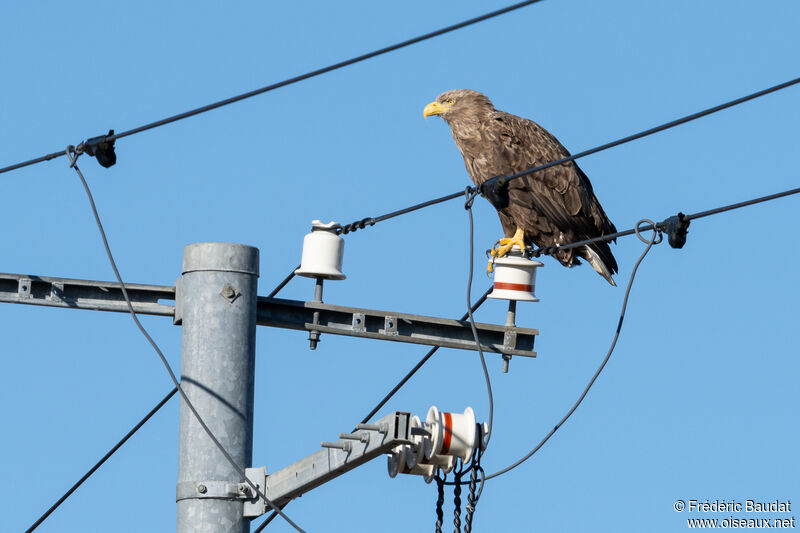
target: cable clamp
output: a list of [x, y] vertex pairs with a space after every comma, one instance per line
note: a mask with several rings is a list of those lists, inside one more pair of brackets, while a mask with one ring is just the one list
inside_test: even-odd
[[487, 199], [498, 210], [508, 207], [509, 203], [509, 195], [508, 186], [509, 180], [507, 176], [503, 175], [498, 175], [484, 182], [478, 187], [479, 193]]
[[373, 226], [376, 222], [373, 217], [365, 217], [365, 218], [337, 228], [337, 234], [346, 234], [357, 231], [359, 229], [363, 229], [367, 226]]
[[94, 137], [80, 143], [75, 149], [77, 153], [85, 153], [96, 158], [99, 164], [105, 168], [109, 168], [115, 164], [117, 157], [114, 148], [114, 140], [107, 140], [114, 135], [114, 130], [110, 129], [108, 134]]
[[465, 202], [465, 209], [470, 210], [472, 207], [475, 199], [480, 192], [479, 188], [475, 188], [468, 185], [465, 190], [466, 201]]
[[672, 248], [682, 248], [686, 242], [690, 220], [684, 213], [680, 212], [678, 214], [670, 217], [657, 225], [659, 229], [667, 233], [668, 237], [668, 242]]

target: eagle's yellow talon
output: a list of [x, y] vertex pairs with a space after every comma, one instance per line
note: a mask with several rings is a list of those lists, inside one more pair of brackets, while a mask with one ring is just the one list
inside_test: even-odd
[[499, 246], [491, 250], [491, 254], [493, 258], [498, 258], [503, 257], [508, 254], [515, 245], [520, 247], [520, 250], [525, 250], [526, 246], [524, 239], [524, 230], [518, 227], [513, 237], [509, 238], [501, 238], [499, 241]]

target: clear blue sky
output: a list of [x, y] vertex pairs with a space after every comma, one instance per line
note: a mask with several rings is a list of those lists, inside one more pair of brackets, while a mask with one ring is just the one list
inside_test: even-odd
[[[800, 4], [793, 2], [674, 1], [668, 2], [548, 0], [514, 13], [210, 113], [118, 141], [118, 165], [106, 170], [87, 157], [80, 164], [92, 188], [123, 278], [131, 282], [171, 285], [180, 274], [182, 246], [196, 241], [232, 241], [261, 248], [260, 294], [267, 294], [299, 260], [302, 239], [313, 219], [348, 222], [456, 191], [469, 181], [445, 123], [422, 118], [422, 107], [446, 89], [473, 88], [488, 94], [497, 107], [538, 121], [576, 152], [800, 75]], [[685, 249], [654, 248], [639, 271], [618, 349], [580, 409], [531, 461], [486, 486], [476, 514], [474, 531], [684, 531], [688, 514], [672, 509], [676, 499], [800, 500], [799, 390], [797, 197], [693, 222]], [[506, 5], [502, 2], [397, 2], [109, 3], [97, 6], [42, 2], [5, 6], [0, 21], [0, 167], [52, 151], [115, 128], [117, 132], [310, 70]], [[0, 417], [0, 530], [23, 531], [173, 386], [159, 361], [126, 315], [1, 304]], [[795, 187], [800, 89], [795, 87], [707, 118], [580, 161], [606, 211], [620, 230], [647, 216], [657, 220]], [[352, 427], [426, 351], [424, 347], [328, 336], [311, 352], [304, 333], [258, 328], [254, 463], [275, 471], [316, 450], [318, 443]], [[495, 391], [495, 434], [483, 462], [488, 473], [504, 467], [534, 446], [573, 403], [605, 354], [616, 325], [624, 288], [612, 288], [586, 266], [568, 270], [547, 258], [536, 287], [541, 303], [520, 305], [518, 324], [540, 329], [537, 360], [516, 358], [503, 376], [499, 357], [488, 358]], [[328, 303], [447, 317], [463, 314], [468, 261], [467, 216], [458, 200], [378, 225], [347, 237], [344, 267], [348, 280], [326, 284]], [[63, 158], [0, 176], [3, 234], [0, 271], [99, 280], [114, 279], [76, 174]], [[174, 529], [178, 402], [174, 399], [39, 529], [43, 531], [169, 531]], [[389, 478], [379, 459], [291, 503], [286, 512], [308, 531], [429, 531], [434, 525], [435, 488], [416, 477]], [[488, 404], [476, 353], [442, 350], [385, 408], [424, 414], [430, 405], [459, 411], [469, 404], [485, 419]], [[482, 199], [476, 202], [476, 295], [486, 288], [483, 252], [501, 233], [494, 209]], [[180, 329], [164, 318], [146, 317], [143, 321], [175, 367], [180, 364]], [[627, 237], [614, 246], [623, 286], [644, 245]], [[503, 323], [505, 302], [489, 302], [477, 314], [478, 321]], [[313, 281], [297, 278], [281, 296], [311, 300]], [[276, 519], [268, 531], [290, 531], [288, 524]], [[452, 494], [447, 494], [446, 525], [451, 520]]]

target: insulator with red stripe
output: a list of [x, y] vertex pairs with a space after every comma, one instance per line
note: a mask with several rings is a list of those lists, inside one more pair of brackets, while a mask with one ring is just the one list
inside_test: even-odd
[[426, 427], [431, 431], [431, 438], [425, 440], [425, 457], [433, 462], [437, 458], [447, 457], [460, 458], [465, 463], [470, 459], [475, 448], [477, 440], [477, 432], [475, 414], [471, 407], [467, 407], [463, 414], [445, 412], [441, 412], [433, 405], [429, 410], [426, 419]]
[[[463, 413], [441, 412], [434, 406], [429, 409], [425, 423], [417, 416], [411, 417], [411, 443], [395, 447], [388, 455], [388, 474], [394, 478], [398, 473], [424, 476], [425, 483], [430, 483], [438, 468], [445, 473], [451, 473], [459, 457], [464, 464], [470, 460], [477, 446], [485, 447], [484, 442], [479, 440], [475, 416], [471, 407], [467, 407]], [[484, 422], [481, 432], [485, 436], [489, 429]]]
[[526, 301], [540, 301], [534, 294], [536, 269], [544, 265], [540, 261], [525, 258], [519, 247], [515, 245], [506, 256], [494, 259], [494, 283], [492, 292], [488, 296], [489, 298]]
[[[422, 434], [412, 434], [412, 445], [404, 445], [405, 455], [405, 460], [407, 467], [412, 469], [417, 465], [434, 468], [437, 467], [441, 468], [444, 473], [449, 473], [455, 466], [455, 457], [442, 455], [430, 457], [426, 456], [425, 451], [427, 447], [426, 443], [430, 438]], [[411, 428], [419, 428], [430, 434], [431, 430], [430, 426], [426, 423], [422, 423], [419, 417], [415, 415], [411, 419]]]

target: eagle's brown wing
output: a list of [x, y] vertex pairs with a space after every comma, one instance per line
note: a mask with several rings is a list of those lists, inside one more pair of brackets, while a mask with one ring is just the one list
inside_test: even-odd
[[[540, 246], [569, 243], [616, 232], [616, 228], [606, 215], [595, 195], [589, 179], [574, 162], [567, 162], [512, 181], [509, 185], [509, 206], [500, 211], [501, 219], [508, 217], [525, 230], [528, 239]], [[499, 140], [494, 149], [481, 150], [486, 160], [482, 170], [489, 173], [480, 182], [500, 174], [511, 174], [569, 156], [569, 152], [546, 130], [534, 122], [505, 112], [494, 111], [482, 126], [486, 137]], [[617, 264], [607, 243], [601, 242], [591, 246], [612, 272], [617, 272]], [[578, 260], [571, 254], [558, 254], [558, 258], [565, 264], [575, 264]]]

